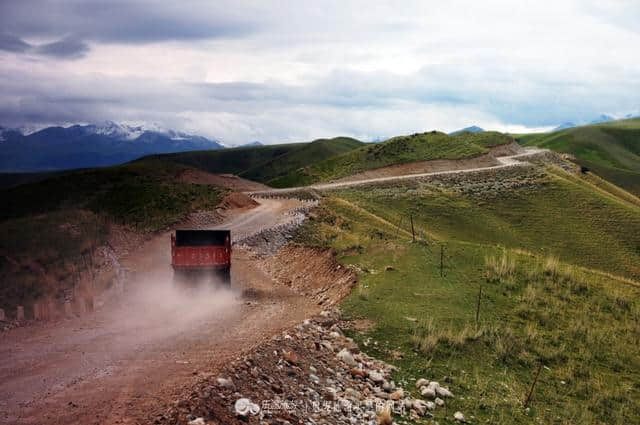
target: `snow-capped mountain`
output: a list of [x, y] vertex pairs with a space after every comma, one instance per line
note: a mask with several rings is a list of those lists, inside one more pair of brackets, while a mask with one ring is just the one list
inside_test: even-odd
[[203, 137], [166, 129], [153, 125], [127, 125], [108, 121], [102, 124], [74, 125], [67, 127], [50, 127], [28, 134], [16, 129], [0, 128], [0, 171], [39, 171], [114, 165], [133, 160], [146, 155], [187, 151], [220, 149], [224, 147], [220, 142]]

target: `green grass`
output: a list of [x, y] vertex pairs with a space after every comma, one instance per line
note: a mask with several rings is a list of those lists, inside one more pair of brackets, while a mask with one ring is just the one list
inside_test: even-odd
[[[106, 219], [87, 210], [65, 209], [46, 214], [7, 220], [0, 222], [0, 283], [0, 303], [12, 317], [15, 305], [22, 305], [29, 308], [32, 301], [49, 298], [64, 298], [66, 291], [72, 290], [79, 281], [80, 273], [86, 273], [86, 265], [91, 263], [95, 248], [105, 243], [109, 230]], [[95, 288], [102, 286], [105, 282], [94, 282]]]
[[365, 144], [355, 139], [344, 137], [330, 139], [319, 139], [268, 162], [244, 171], [239, 174], [243, 177], [251, 180], [260, 181], [275, 187], [284, 187], [291, 186], [286, 177], [289, 173], [303, 167], [326, 158], [330, 158], [355, 149]]
[[[476, 196], [463, 196], [425, 184], [414, 184], [410, 186], [399, 184], [365, 190], [355, 189], [340, 191], [341, 196], [393, 222], [398, 222], [401, 214], [406, 217], [412, 213], [420, 231], [428, 232], [440, 238], [525, 249], [542, 256], [553, 255], [573, 264], [600, 269], [635, 279], [640, 279], [640, 205], [630, 203], [608, 193], [594, 188], [586, 181], [563, 172], [550, 171], [536, 182], [537, 188], [526, 187], [503, 193], [490, 199]], [[405, 227], [409, 223], [405, 217]]]
[[183, 183], [177, 179], [186, 167], [152, 160], [147, 160], [119, 166], [70, 172], [40, 181], [0, 190], [0, 195], [6, 204], [0, 213], [0, 221], [31, 216], [64, 209], [86, 209], [98, 214], [103, 214], [116, 222], [132, 226], [139, 230], [148, 231], [157, 230], [177, 221], [189, 212], [200, 209], [210, 210], [216, 207], [224, 194], [224, 190], [202, 185]]
[[[409, 382], [404, 386], [418, 396], [412, 382], [421, 377], [446, 383], [455, 395], [446, 409], [436, 410], [434, 421], [453, 424], [452, 413], [459, 409], [474, 423], [518, 424], [541, 423], [637, 423], [640, 419], [640, 358], [636, 353], [640, 338], [640, 286], [599, 271], [638, 278], [640, 259], [640, 209], [634, 204], [593, 186], [588, 180], [551, 169], [532, 185], [504, 191], [500, 196], [464, 195], [423, 183], [331, 192], [315, 215], [304, 224], [297, 241], [336, 249], [339, 261], [360, 269], [360, 285], [341, 305], [347, 317], [374, 320], [373, 330], [351, 333], [364, 350], [401, 367], [394, 380]], [[529, 411], [522, 407], [539, 364], [543, 366]], [[412, 244], [408, 214], [412, 214], [420, 241]], [[479, 322], [475, 322], [479, 286], [483, 286]], [[441, 246], [443, 251], [443, 277], [440, 273]]]
[[368, 170], [403, 163], [440, 159], [457, 159], [473, 157], [486, 153], [488, 147], [512, 142], [512, 137], [495, 132], [473, 133], [465, 133], [455, 136], [449, 136], [443, 133], [434, 132], [395, 137], [383, 143], [368, 145], [315, 163], [304, 168], [293, 171], [274, 183], [280, 186], [299, 186], [337, 179]]
[[638, 195], [640, 194], [640, 119], [630, 119], [607, 123], [573, 128], [551, 133], [522, 135], [517, 136], [517, 141], [526, 146], [536, 146], [574, 155], [579, 164], [590, 169], [602, 177]]
[[163, 160], [183, 164], [213, 173], [228, 173], [235, 174], [248, 179], [280, 187], [286, 182], [286, 175], [294, 170], [325, 159], [358, 148], [364, 144], [360, 141], [346, 137], [338, 137], [331, 139], [320, 139], [307, 143], [298, 143], [252, 147], [247, 147], [210, 151], [200, 151], [161, 155], [153, 157]]

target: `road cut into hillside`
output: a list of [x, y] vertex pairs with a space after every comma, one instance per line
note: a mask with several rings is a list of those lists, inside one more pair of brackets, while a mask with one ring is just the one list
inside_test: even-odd
[[[0, 424], [85, 424], [146, 423], [148, 413], [161, 404], [174, 399], [197, 380], [201, 371], [214, 371], [229, 360], [322, 309], [316, 300], [303, 296], [276, 282], [264, 272], [259, 260], [238, 246], [233, 252], [231, 289], [216, 289], [213, 285], [187, 291], [173, 286], [170, 262], [170, 239], [168, 231], [144, 243], [121, 262], [134, 275], [120, 301], [107, 303], [95, 312], [86, 316], [46, 323], [32, 324], [0, 334]], [[257, 207], [230, 214], [226, 222], [212, 227], [231, 229], [232, 234], [245, 235], [285, 223], [291, 219], [290, 212], [302, 204], [294, 200], [260, 199]]]

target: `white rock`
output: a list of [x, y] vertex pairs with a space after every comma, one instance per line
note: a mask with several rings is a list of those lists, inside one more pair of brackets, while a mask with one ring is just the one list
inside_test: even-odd
[[437, 387], [436, 390], [436, 394], [441, 397], [446, 398], [453, 397], [453, 395], [447, 388], [441, 387]]
[[370, 380], [375, 383], [380, 383], [384, 382], [384, 378], [382, 374], [376, 371], [370, 371], [368, 374]]
[[309, 377], [313, 382], [318, 383], [320, 380], [316, 375], [312, 374], [310, 374]]
[[428, 401], [424, 404], [426, 404], [426, 408], [429, 410], [434, 410], [436, 407], [435, 403], [431, 401]]
[[334, 331], [332, 332], [330, 332], [329, 336], [332, 338], [336, 339], [341, 337], [342, 336], [338, 333]]
[[432, 400], [436, 398], [436, 392], [433, 388], [429, 387], [422, 387], [421, 391], [421, 395], [426, 398], [430, 400]]
[[445, 402], [440, 398], [436, 398], [435, 400], [435, 404], [440, 407], [444, 406]]
[[216, 383], [217, 381], [218, 386], [225, 388], [229, 388], [230, 389], [234, 388], [234, 386], [233, 381], [229, 378], [230, 379], [224, 378], [217, 378]]
[[206, 423], [202, 417], [200, 417], [188, 422], [188, 425], [206, 425]]
[[348, 365], [352, 366], [356, 366], [356, 362], [351, 353], [345, 348], [344, 348], [336, 355], [338, 359], [339, 359]]
[[424, 378], [420, 378], [416, 383], [415, 385], [418, 389], [429, 384], [429, 382], [428, 380]]
[[425, 401], [417, 399], [416, 398], [413, 402], [412, 407], [417, 411], [420, 416], [422, 416], [426, 413], [427, 405]]
[[454, 413], [454, 419], [460, 422], [466, 422], [465, 416], [464, 416], [462, 412], [458, 411]]

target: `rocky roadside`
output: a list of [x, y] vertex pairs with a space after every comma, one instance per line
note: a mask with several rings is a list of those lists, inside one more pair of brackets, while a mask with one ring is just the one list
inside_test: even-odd
[[[442, 409], [453, 395], [449, 389], [425, 378], [420, 379], [410, 388], [414, 394], [421, 394], [419, 398], [410, 397], [406, 382], [396, 383], [392, 378], [395, 367], [361, 352], [356, 344], [341, 332], [338, 312], [332, 309], [304, 322], [263, 344], [248, 355], [238, 358], [219, 373], [206, 375], [190, 395], [153, 417], [156, 424], [219, 425], [226, 424], [311, 424], [399, 424], [429, 418], [436, 409]], [[467, 422], [460, 411], [447, 415], [457, 422]]]

